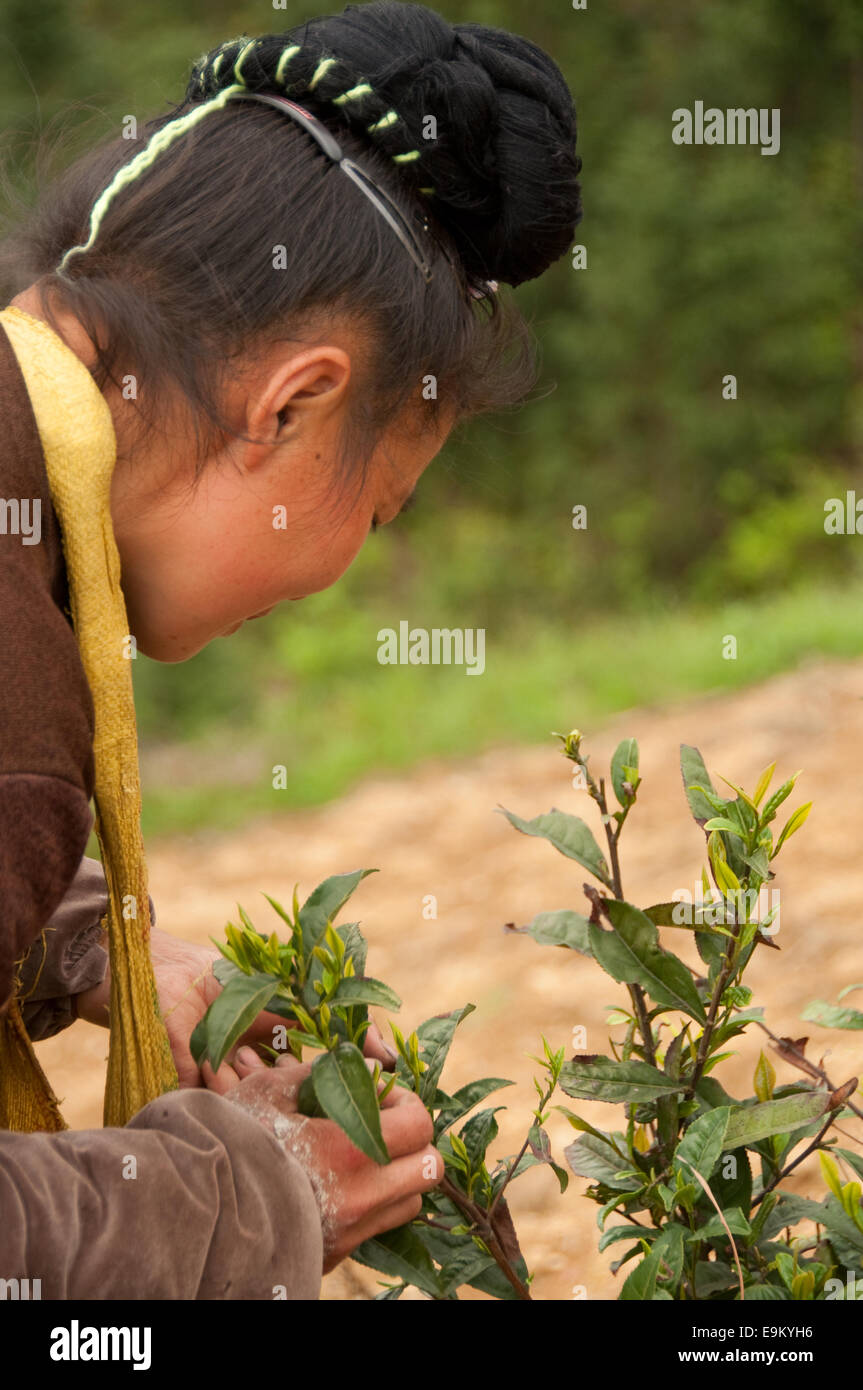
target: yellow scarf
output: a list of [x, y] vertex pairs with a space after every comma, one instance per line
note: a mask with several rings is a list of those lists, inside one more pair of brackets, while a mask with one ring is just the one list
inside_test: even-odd
[[[110, 487], [116, 456], [116, 442], [109, 407], [84, 364], [45, 323], [16, 308], [6, 308], [0, 316], [22, 371], [40, 435], [52, 500], [62, 533], [74, 629], [94, 704], [95, 822], [109, 894], [108, 929], [111, 978], [109, 1053], [103, 1124], [122, 1126], [146, 1103], [179, 1084], [159, 1007], [148, 944], [150, 930], [146, 866], [140, 827], [141, 800], [126, 609], [120, 583], [120, 562], [111, 524]], [[65, 1128], [59, 1106], [24, 1029], [18, 1004], [14, 1002], [0, 1026], [0, 1127], [26, 1131]]]

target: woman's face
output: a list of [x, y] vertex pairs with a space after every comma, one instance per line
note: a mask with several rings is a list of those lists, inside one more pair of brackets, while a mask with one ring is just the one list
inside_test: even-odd
[[368, 462], [362, 487], [350, 473], [340, 489], [336, 470], [349, 401], [351, 356], [343, 347], [284, 348], [236, 383], [230, 403], [232, 424], [261, 443], [232, 440], [224, 452], [209, 457], [197, 481], [174, 432], [166, 430], [144, 455], [124, 449], [123, 403], [110, 399], [120, 451], [110, 500], [130, 627], [139, 651], [155, 659], [174, 663], [192, 656], [214, 638], [227, 635], [284, 600], [297, 600], [333, 585], [355, 559], [375, 519], [382, 526], [396, 517], [444, 441], [449, 429], [417, 431], [418, 408], [413, 408], [381, 438]]
[[[234, 373], [222, 410], [236, 432], [258, 442], [235, 439], [209, 458], [196, 478], [192, 435], [181, 415], [164, 402], [160, 430], [138, 445], [136, 407], [111, 388], [105, 391], [117, 439], [117, 463], [112, 480], [111, 513], [120, 559], [130, 632], [139, 651], [162, 662], [179, 662], [193, 655], [214, 638], [235, 632], [247, 619], [263, 615], [282, 600], [296, 600], [331, 586], [354, 561], [375, 519], [382, 526], [395, 518], [449, 433], [456, 412], [439, 411], [439, 428], [417, 427], [422, 417], [418, 403], [393, 421], [367, 461], [362, 487], [350, 476], [338, 487], [340, 449], [352, 407], [353, 363], [362, 363], [365, 343], [350, 323], [335, 320], [308, 328], [305, 343], [279, 342], [256, 353], [254, 362]], [[89, 369], [96, 364], [96, 349], [79, 321], [71, 313], [57, 312], [55, 329]], [[38, 285], [31, 286], [11, 302], [26, 312], [47, 322]], [[362, 459], [356, 459], [356, 477], [362, 477]], [[147, 385], [137, 382], [139, 398]]]

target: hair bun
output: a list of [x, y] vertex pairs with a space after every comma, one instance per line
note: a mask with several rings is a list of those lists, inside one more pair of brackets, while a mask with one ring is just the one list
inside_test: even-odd
[[417, 75], [403, 99], [408, 112], [414, 111], [421, 130], [423, 112], [436, 115], [439, 136], [423, 159], [423, 168], [432, 174], [436, 192], [433, 209], [453, 237], [470, 273], [516, 285], [539, 275], [568, 250], [582, 214], [578, 174], [582, 163], [576, 155], [576, 118], [572, 98], [559, 69], [541, 48], [517, 35], [475, 24], [454, 25], [450, 59], [429, 65]]
[[[581, 216], [575, 109], [559, 67], [538, 45], [506, 31], [471, 23], [452, 25], [423, 5], [376, 0], [332, 16], [314, 19], [287, 33], [254, 41], [253, 51], [242, 58], [242, 81], [252, 89], [272, 88], [335, 111], [395, 160], [409, 184], [428, 199], [430, 210], [453, 239], [469, 277], [517, 285], [536, 277], [567, 251]], [[246, 39], [210, 54], [194, 71], [188, 95], [196, 99], [233, 81], [233, 67]]]

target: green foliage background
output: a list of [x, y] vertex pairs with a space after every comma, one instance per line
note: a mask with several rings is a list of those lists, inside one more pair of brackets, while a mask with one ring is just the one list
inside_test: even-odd
[[[863, 11], [840, 0], [615, 0], [576, 12], [565, 1], [466, 0], [437, 6], [447, 17], [513, 28], [545, 46], [567, 74], [579, 112], [588, 269], [575, 271], [566, 260], [517, 293], [543, 344], [543, 398], [515, 414], [474, 423], [452, 441], [421, 483], [420, 508], [374, 539], [339, 586], [212, 647], [181, 668], [135, 667], [144, 740], [202, 739], [216, 750], [225, 724], [261, 752], [249, 777], [223, 776], [238, 791], [230, 809], [210, 790], [150, 787], [151, 826], [186, 823], [330, 795], [360, 771], [499, 739], [530, 738], [633, 701], [751, 681], [812, 651], [859, 652], [863, 628], [854, 600], [861, 541], [824, 535], [824, 501], [862, 484], [860, 459], [863, 428], [860, 209], [863, 190]], [[69, 152], [116, 128], [121, 115], [148, 117], [180, 97], [191, 61], [227, 36], [290, 26], [315, 12], [310, 0], [285, 7], [200, 0], [118, 7], [114, 0], [0, 0], [0, 109], [10, 167], [25, 187], [32, 161], [28, 137], [58, 119], [70, 130]], [[376, 632], [403, 619], [422, 626], [486, 627], [489, 668], [480, 680], [455, 669], [379, 667]], [[671, 112], [694, 102], [781, 110], [781, 151], [771, 158], [754, 147], [678, 147], [671, 141]], [[630, 651], [632, 681], [581, 665], [577, 653], [588, 628], [612, 649]], [[272, 762], [287, 764], [292, 791], [271, 791]], [[588, 531], [572, 531], [571, 512], [577, 502], [588, 506]], [[724, 633], [738, 635], [738, 661], [720, 658]], [[737, 375], [739, 400], [722, 401], [721, 378]]]

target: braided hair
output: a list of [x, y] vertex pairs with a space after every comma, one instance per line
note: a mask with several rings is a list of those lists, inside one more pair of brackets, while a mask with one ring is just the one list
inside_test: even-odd
[[186, 94], [187, 103], [208, 100], [235, 83], [252, 91], [280, 93], [314, 107], [319, 114], [333, 116], [371, 143], [396, 165], [408, 188], [427, 200], [435, 218], [451, 236], [470, 277], [516, 285], [538, 276], [567, 251], [581, 216], [575, 113], [571, 96], [558, 67], [538, 45], [504, 31], [476, 24], [451, 24], [425, 6], [381, 0], [361, 6], [349, 5], [342, 14], [312, 20], [284, 34], [237, 38], [208, 53], [194, 66]]
[[[228, 41], [196, 63], [180, 105], [150, 122], [144, 147], [116, 137], [93, 148], [46, 189], [30, 217], [0, 244], [0, 288], [9, 297], [38, 281], [49, 322], [63, 311], [76, 316], [97, 348], [94, 377], [101, 389], [133, 373], [138, 386], [134, 403], [142, 433], [173, 430], [176, 404], [196, 436], [199, 465], [237, 433], [221, 406], [234, 366], [277, 342], [309, 340], [339, 317], [357, 342], [338, 476], [360, 479], [376, 443], [404, 406], [415, 406], [433, 422], [442, 404], [457, 420], [522, 401], [536, 381], [535, 342], [515, 303], [503, 294], [477, 301], [465, 292], [478, 280], [519, 284], [539, 275], [568, 249], [581, 214], [573, 103], [558, 68], [538, 46], [513, 34], [472, 24], [451, 25], [423, 5], [377, 0], [278, 34]], [[231, 99], [242, 90], [297, 99], [333, 132], [345, 154], [369, 175], [408, 220], [421, 214], [428, 229], [429, 280], [418, 274], [391, 228], [303, 129], [267, 104]]]

